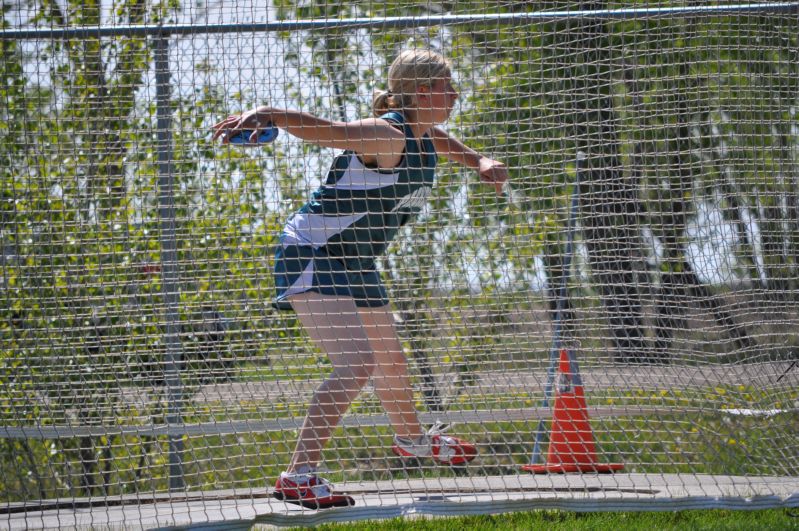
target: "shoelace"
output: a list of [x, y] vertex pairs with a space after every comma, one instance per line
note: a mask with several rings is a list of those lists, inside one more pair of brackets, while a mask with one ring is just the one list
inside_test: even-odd
[[[308, 482], [308, 486], [315, 497], [320, 498], [328, 497], [332, 495], [332, 486], [326, 479], [315, 476]], [[315, 479], [315, 484], [311, 484]]]
[[[404, 440], [395, 436], [395, 443], [399, 445], [407, 451], [415, 455], [422, 457], [426, 457], [433, 453], [434, 438], [439, 436], [439, 456], [451, 455], [453, 451], [450, 447], [451, 438], [446, 436], [445, 433], [450, 427], [450, 425], [437, 421], [424, 433], [422, 441], [417, 442], [410, 440]], [[424, 448], [424, 453], [420, 450]]]
[[438, 452], [437, 455], [439, 460], [447, 461], [458, 453], [450, 444], [455, 442], [452, 438], [445, 435], [450, 426], [439, 421], [436, 421], [434, 425], [430, 428], [426, 434], [432, 447], [434, 437], [439, 436]]
[[437, 420], [434, 425], [425, 433], [427, 437], [431, 438], [437, 435], [444, 435], [451, 426], [448, 424], [443, 423]]
[[290, 483], [296, 486], [297, 489], [301, 491], [306, 489], [310, 491], [314, 497], [321, 498], [327, 497], [332, 495], [332, 484], [325, 479], [313, 474], [314, 475], [309, 475], [307, 481], [297, 481], [291, 478], [287, 478]]

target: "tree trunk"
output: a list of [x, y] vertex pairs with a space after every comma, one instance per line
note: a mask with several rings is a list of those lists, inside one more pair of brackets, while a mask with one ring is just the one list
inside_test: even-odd
[[[675, 330], [687, 328], [685, 313], [694, 298], [700, 306], [711, 314], [716, 322], [725, 330], [739, 349], [750, 347], [753, 343], [744, 329], [736, 324], [730, 313], [721, 306], [715, 296], [703, 285], [687, 258], [685, 252], [685, 232], [690, 205], [685, 194], [691, 190], [696, 177], [693, 170], [694, 166], [688, 158], [692, 148], [688, 118], [691, 113], [685, 96], [692, 91], [684, 84], [690, 79], [688, 63], [676, 54], [669, 63], [678, 65], [680, 75], [676, 77], [682, 85], [671, 89], [677, 124], [667, 136], [670, 159], [669, 167], [674, 169], [669, 173], [667, 188], [659, 187], [658, 204], [662, 205], [656, 223], [662, 243], [663, 251], [655, 320], [655, 358], [663, 362], [670, 361]], [[636, 107], [640, 106], [641, 96], [634, 67], [625, 69], [625, 83]], [[642, 157], [636, 157], [633, 164], [643, 168], [645, 164]], [[640, 143], [636, 147], [637, 154], [641, 148]], [[679, 36], [675, 35], [670, 38], [674, 40]]]
[[[574, 126], [577, 149], [585, 152], [588, 158], [581, 186], [582, 227], [594, 284], [600, 295], [605, 310], [617, 361], [626, 362], [649, 362], [644, 346], [643, 311], [639, 292], [640, 250], [638, 201], [634, 184], [623, 175], [612, 95], [611, 61], [607, 30], [604, 21], [578, 21], [572, 32], [565, 32], [563, 44], [573, 61], [569, 78], [573, 85], [572, 104], [576, 112]], [[605, 9], [605, 2], [580, 2], [579, 9]]]

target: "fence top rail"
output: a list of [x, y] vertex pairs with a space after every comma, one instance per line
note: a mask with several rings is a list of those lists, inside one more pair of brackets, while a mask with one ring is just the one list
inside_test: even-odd
[[619, 20], [641, 18], [688, 16], [710, 16], [726, 14], [747, 13], [763, 14], [770, 13], [799, 13], [799, 2], [772, 2], [701, 6], [652, 7], [588, 10], [536, 11], [524, 13], [495, 13], [452, 15], [430, 15], [395, 17], [370, 17], [331, 19], [290, 20], [259, 23], [129, 25], [115, 25], [39, 28], [8, 28], [0, 30], [0, 40], [40, 40], [74, 38], [126, 36], [154, 36], [167, 37], [172, 35], [256, 32], [275, 32], [305, 30], [318, 31], [352, 29], [375, 27], [405, 28], [465, 24], [500, 24], [504, 25], [548, 22], [572, 19], [615, 19]]

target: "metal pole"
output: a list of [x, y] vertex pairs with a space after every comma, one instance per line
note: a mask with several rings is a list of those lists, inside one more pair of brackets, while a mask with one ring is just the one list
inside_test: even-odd
[[[548, 408], [553, 392], [554, 380], [563, 341], [563, 314], [568, 294], [568, 282], [571, 272], [574, 250], [574, 242], [576, 227], [576, 219], [579, 206], [579, 200], [581, 175], [584, 170], [586, 155], [582, 152], [578, 152], [576, 162], [576, 174], [568, 221], [567, 240], [563, 265], [563, 276], [559, 287], [551, 351], [546, 383], [541, 407]], [[531, 463], [536, 464], [541, 463], [541, 445], [545, 428], [545, 419], [541, 418], [538, 425], [532, 454]], [[574, 354], [570, 350], [569, 354], [575, 385], [582, 385]]]
[[[169, 63], [169, 33], [155, 36], [154, 56], [156, 88], [157, 143], [158, 169], [158, 195], [161, 256], [162, 293], [164, 305], [165, 343], [164, 375], [167, 395], [167, 426], [182, 424], [182, 400], [183, 390], [180, 375], [180, 368], [182, 361], [182, 348], [179, 336], [179, 276], [177, 256], [175, 208], [174, 203], [174, 179], [172, 163], [173, 155], [171, 113], [171, 79]], [[183, 456], [184, 446], [182, 436], [169, 433], [169, 490], [183, 490], [185, 486], [183, 470]]]
[[590, 10], [571, 10], [455, 15], [420, 15], [393, 17], [365, 17], [355, 18], [290, 20], [261, 23], [230, 23], [197, 26], [190, 24], [85, 26], [78, 28], [15, 28], [0, 29], [0, 40], [81, 38], [126, 35], [177, 35], [223, 33], [246, 33], [300, 31], [323, 31], [368, 28], [419, 28], [444, 25], [473, 24], [492, 24], [515, 25], [556, 22], [569, 19], [590, 20], [623, 20], [660, 17], [715, 16], [753, 13], [760, 14], [783, 13], [799, 13], [799, 1], [738, 4], [629, 8]]

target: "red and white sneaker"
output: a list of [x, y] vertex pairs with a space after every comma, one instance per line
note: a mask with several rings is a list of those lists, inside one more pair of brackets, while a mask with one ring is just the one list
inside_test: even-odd
[[401, 457], [415, 457], [419, 458], [430, 457], [441, 463], [453, 465], [461, 465], [472, 461], [477, 455], [477, 448], [472, 444], [444, 434], [449, 427], [437, 421], [424, 436], [422, 443], [415, 443], [406, 439], [395, 437], [392, 449], [395, 454]]
[[334, 507], [344, 507], [356, 505], [353, 498], [347, 495], [333, 493], [330, 482], [313, 474], [307, 474], [305, 482], [283, 472], [277, 480], [272, 496], [277, 499], [285, 502], [300, 505], [309, 509], [324, 509]]

